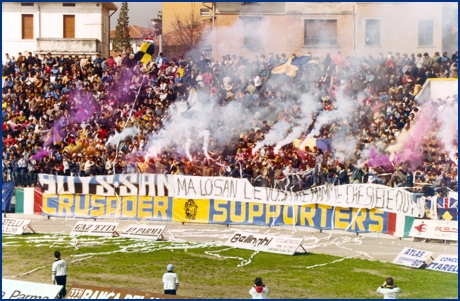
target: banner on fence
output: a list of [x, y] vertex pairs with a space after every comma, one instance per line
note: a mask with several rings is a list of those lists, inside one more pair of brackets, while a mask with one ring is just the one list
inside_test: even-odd
[[28, 227], [32, 232], [36, 232], [31, 228], [31, 220], [20, 219], [8, 218], [3, 218], [2, 221], [2, 234], [12, 234], [21, 235]]
[[77, 235], [100, 236], [107, 236], [109, 237], [114, 236], [118, 236], [116, 229], [119, 223], [117, 222], [100, 222], [82, 221], [78, 221], [73, 228], [70, 233], [70, 235]]
[[13, 197], [14, 182], [3, 182], [2, 185], [2, 211], [10, 211], [11, 209], [12, 195]]
[[59, 285], [46, 284], [14, 280], [6, 279], [2, 279], [2, 299], [54, 299], [59, 293], [62, 290], [63, 286]]
[[145, 292], [139, 291], [132, 289], [123, 289], [110, 287], [110, 288], [105, 287], [85, 285], [74, 283], [73, 282], [72, 286], [65, 296], [65, 299], [195, 299], [195, 298], [183, 296], [173, 295], [168, 295], [156, 293]]
[[164, 221], [195, 223], [226, 224], [277, 226], [294, 225], [326, 230], [341, 229], [353, 232], [379, 232], [402, 237], [407, 236], [403, 230], [408, 219], [414, 219], [375, 209], [341, 208], [316, 204], [300, 206], [287, 206], [208, 199], [201, 200], [143, 196], [112, 197], [85, 195], [43, 195], [43, 214], [47, 215], [74, 218], [113, 218], [125, 220]]
[[147, 225], [137, 224], [132, 224], [122, 229], [124, 230], [120, 233], [120, 237], [131, 238], [151, 239], [154, 240], [162, 239], [163, 237], [162, 233], [166, 227], [166, 226]]
[[458, 274], [458, 255], [440, 255], [426, 267], [426, 269], [439, 271], [443, 272], [454, 273]]
[[303, 239], [301, 238], [290, 238], [273, 236], [261, 234], [237, 231], [223, 244], [230, 247], [274, 253], [289, 255], [294, 255], [296, 251], [302, 243]]
[[116, 198], [125, 197], [168, 197], [188, 199], [214, 199], [243, 202], [259, 203], [271, 205], [305, 205], [318, 204], [338, 207], [376, 209], [388, 212], [399, 213], [407, 216], [422, 217], [424, 213], [424, 199], [419, 197], [418, 202], [412, 202], [412, 194], [404, 189], [392, 188], [383, 185], [365, 184], [358, 184], [334, 186], [320, 186], [297, 192], [293, 192], [269, 188], [252, 186], [247, 179], [238, 179], [227, 177], [200, 177], [176, 175], [127, 174], [87, 177], [76, 177], [39, 174], [40, 184], [44, 189], [43, 194], [53, 196], [69, 195]]
[[415, 220], [410, 231], [409, 235], [413, 237], [429, 239], [447, 240], [458, 241], [458, 221], [433, 220]]
[[405, 247], [397, 256], [393, 261], [394, 265], [395, 264], [416, 268], [419, 268], [426, 263], [427, 260], [430, 259], [433, 254], [433, 252], [424, 251], [416, 249]]

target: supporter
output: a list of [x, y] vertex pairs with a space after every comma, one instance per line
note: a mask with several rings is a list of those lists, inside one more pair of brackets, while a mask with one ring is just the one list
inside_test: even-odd
[[[2, 90], [2, 116], [4, 180], [13, 180], [19, 186], [36, 186], [38, 172], [82, 176], [136, 172], [199, 175], [245, 177], [255, 185], [285, 188], [288, 179], [294, 189], [299, 189], [324, 184], [370, 183], [394, 186], [411, 187], [410, 176], [416, 169], [404, 167], [405, 176], [398, 170], [408, 162], [396, 162], [395, 166], [365, 166], [370, 148], [383, 150], [389, 145], [396, 143], [398, 136], [416, 126], [421, 106], [414, 100], [427, 78], [444, 76], [457, 77], [456, 59], [448, 66], [447, 54], [432, 56], [418, 54], [409, 60], [407, 54], [364, 58], [355, 55], [344, 59], [339, 53], [322, 61], [321, 67], [302, 67], [294, 78], [271, 75], [270, 69], [287, 61], [285, 55], [269, 54], [264, 61], [257, 58], [254, 64], [244, 57], [224, 55], [221, 61], [210, 62], [203, 54], [196, 61], [191, 57], [168, 60], [162, 53], [147, 69], [131, 59], [129, 53], [105, 60], [99, 55], [94, 58], [48, 54], [41, 59], [29, 52], [27, 57], [18, 54], [18, 59], [6, 55], [2, 62], [5, 79]], [[162, 149], [166, 157], [146, 158], [145, 152], [170, 121], [177, 103], [184, 103], [187, 111], [198, 102], [208, 102], [219, 104], [213, 110], [212, 123], [223, 136], [209, 142], [209, 160], [201, 151], [191, 149], [192, 161], [186, 155], [179, 141]], [[420, 166], [419, 171], [431, 166], [424, 176], [419, 172], [412, 185], [428, 184], [438, 191], [457, 188], [457, 162], [448, 156], [457, 150], [445, 148], [438, 137], [420, 147], [427, 155], [425, 166]], [[256, 145], [268, 136], [278, 121], [284, 120], [292, 124], [306, 117], [314, 117], [298, 137], [325, 138], [347, 137], [347, 143], [331, 149], [315, 148], [299, 152], [291, 142], [279, 149], [279, 154], [274, 154], [274, 143], [254, 152]], [[339, 96], [354, 101], [356, 109], [349, 116], [319, 124], [318, 116], [324, 111], [335, 112]], [[228, 126], [224, 111], [228, 105], [244, 108], [246, 124]], [[130, 126], [138, 127], [141, 132], [114, 145], [107, 144], [108, 138]], [[321, 106], [310, 116], [304, 116], [301, 107], [301, 95], [308, 95], [312, 102]], [[435, 111], [444, 112], [458, 103], [456, 97], [433, 103]], [[282, 172], [287, 166], [300, 175], [294, 176]], [[285, 109], [282, 104], [292, 100], [299, 104]], [[193, 93], [197, 94], [197, 100], [193, 100]], [[251, 108], [257, 108], [255, 115]]]

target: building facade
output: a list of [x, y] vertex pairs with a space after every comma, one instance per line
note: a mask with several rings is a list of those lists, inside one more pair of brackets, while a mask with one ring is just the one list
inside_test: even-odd
[[117, 6], [112, 2], [78, 2], [74, 3], [66, 2], [2, 2], [2, 55], [8, 53], [15, 57], [20, 51], [24, 54], [29, 51], [35, 54], [41, 54], [50, 52], [54, 54], [82, 54], [93, 55], [100, 53], [104, 56], [108, 56], [110, 48], [109, 40], [110, 20], [110, 14], [117, 10]]
[[186, 23], [192, 19], [197, 22], [212, 18], [211, 17], [212, 12], [210, 8], [211, 4], [207, 4], [202, 2], [162, 2], [162, 33], [167, 34], [175, 30], [175, 26], [174, 24], [176, 20], [180, 20]]
[[[236, 54], [250, 57], [264, 53], [285, 53], [288, 57], [292, 54], [301, 55], [311, 52], [315, 56], [323, 58], [329, 53], [333, 54], [340, 50], [344, 57], [355, 53], [365, 56], [400, 52], [410, 54], [427, 53], [431, 56], [436, 52], [447, 51], [450, 55], [457, 50], [458, 32], [458, 4], [454, 2], [422, 2], [418, 3], [408, 2], [401, 3], [375, 2], [371, 3], [361, 2], [206, 2], [195, 4], [195, 7], [211, 7], [210, 14], [215, 10], [214, 29], [214, 37], [202, 37], [203, 43], [196, 47], [204, 47], [207, 42], [213, 50], [214, 57], [218, 58], [226, 54]], [[179, 3], [163, 3], [163, 28], [170, 24]], [[186, 15], [189, 2], [181, 4], [183, 8], [182, 13]]]

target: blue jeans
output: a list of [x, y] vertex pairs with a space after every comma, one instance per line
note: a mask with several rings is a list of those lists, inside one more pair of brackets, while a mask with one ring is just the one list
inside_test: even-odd
[[317, 163], [316, 162], [312, 176], [312, 178], [313, 184], [317, 184], [319, 183], [318, 172], [319, 168], [319, 164]]

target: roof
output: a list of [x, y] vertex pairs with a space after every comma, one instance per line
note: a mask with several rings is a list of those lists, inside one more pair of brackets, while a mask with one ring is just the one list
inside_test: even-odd
[[116, 10], [114, 11], [118, 10], [118, 9], [117, 5], [113, 2], [102, 2], [103, 6], [105, 6], [107, 9], [112, 10]]
[[[152, 37], [154, 36], [154, 31], [148, 28], [143, 27], [135, 25], [129, 25], [129, 30], [130, 38], [137, 39], [142, 39], [149, 36]], [[110, 31], [110, 38], [115, 38], [115, 34], [116, 30], [115, 29]]]

